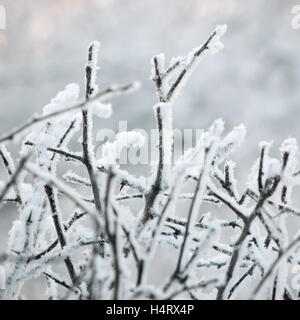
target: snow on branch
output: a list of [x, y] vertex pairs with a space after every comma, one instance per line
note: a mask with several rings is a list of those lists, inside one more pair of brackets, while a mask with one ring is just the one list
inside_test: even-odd
[[[123, 149], [140, 148], [147, 143], [145, 137], [137, 131], [121, 132], [114, 139], [103, 144], [100, 158], [96, 159], [93, 135], [93, 116], [105, 119], [113, 117], [113, 105], [107, 101], [117, 95], [130, 93], [140, 87], [137, 82], [121, 86], [113, 85], [103, 90], [98, 86], [99, 56], [100, 44], [96, 41], [89, 44], [84, 72], [85, 80], [84, 101], [79, 101], [80, 87], [71, 83], [44, 107], [40, 115], [36, 115], [23, 125], [0, 137], [0, 159], [6, 174], [0, 184], [0, 208], [16, 205], [18, 216], [10, 231], [7, 252], [0, 255], [0, 262], [4, 264], [6, 276], [0, 279], [5, 288], [0, 290], [0, 299], [18, 299], [26, 295], [26, 282], [42, 280], [46, 296], [50, 299], [175, 299], [220, 299], [297, 299], [300, 295], [299, 288], [294, 287], [293, 272], [300, 264], [299, 254], [300, 244], [299, 232], [294, 235], [289, 228], [289, 216], [299, 225], [300, 209], [293, 202], [293, 194], [300, 184], [297, 140], [293, 138], [286, 139], [279, 148], [280, 157], [272, 157], [272, 142], [262, 142], [259, 146], [257, 159], [249, 172], [249, 177], [244, 191], [235, 171], [240, 166], [230, 158], [244, 143], [246, 132], [244, 125], [237, 126], [225, 134], [225, 122], [219, 119], [199, 135], [195, 145], [173, 162], [174, 141], [173, 134], [173, 108], [177, 98], [193, 72], [205, 57], [214, 55], [224, 47], [221, 41], [227, 27], [218, 25], [205, 42], [189, 52], [186, 56], [174, 58], [167, 65], [164, 54], [155, 55], [151, 62], [151, 79], [154, 83], [158, 100], [153, 109], [158, 131], [158, 163], [149, 163], [150, 175], [138, 177], [121, 167], [120, 157]], [[22, 145], [18, 157], [14, 158], [10, 152], [9, 142], [22, 138]], [[80, 131], [81, 150], [72, 150], [74, 135]], [[153, 270], [157, 270], [163, 278], [159, 283]], [[168, 262], [165, 272], [163, 261]], [[61, 268], [54, 268], [54, 264], [60, 264]], [[173, 258], [169, 258], [171, 246]]]

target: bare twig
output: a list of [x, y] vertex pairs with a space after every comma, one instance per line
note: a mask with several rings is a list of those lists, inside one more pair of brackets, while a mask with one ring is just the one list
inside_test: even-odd
[[30, 157], [31, 154], [29, 154], [27, 155], [21, 159], [18, 167], [15, 172], [5, 186], [0, 194], [0, 205], [11, 186], [12, 186], [16, 183], [17, 179], [25, 166]]

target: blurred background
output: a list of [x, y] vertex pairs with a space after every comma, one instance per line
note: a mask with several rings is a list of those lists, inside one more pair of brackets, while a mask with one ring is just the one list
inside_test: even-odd
[[291, 28], [292, 8], [298, 2], [290, 0], [254, 0], [246, 2], [235, 0], [163, 0], [126, 0], [21, 0], [15, 1], [0, 0], [7, 12], [7, 31], [0, 31], [0, 134], [25, 121], [34, 112], [40, 112], [44, 105], [70, 82], [76, 82], [83, 86], [87, 47], [90, 41], [97, 40], [101, 41], [99, 84], [103, 87], [113, 83], [125, 83], [137, 79], [143, 84], [140, 92], [114, 100], [114, 117], [105, 126], [117, 129], [119, 120], [127, 120], [129, 129], [137, 127], [148, 130], [155, 127], [152, 106], [156, 101], [153, 85], [149, 79], [151, 56], [164, 51], [167, 61], [173, 56], [184, 55], [204, 41], [217, 24], [227, 23], [228, 31], [223, 40], [226, 48], [219, 54], [204, 61], [194, 74], [176, 104], [174, 111], [174, 128], [205, 128], [220, 116], [227, 122], [227, 129], [244, 122], [248, 130], [247, 144], [242, 147], [239, 156], [242, 163], [249, 166], [257, 156], [257, 145], [260, 140], [274, 140], [276, 147], [288, 136], [299, 137], [300, 129], [298, 124], [300, 113], [299, 104], [300, 92], [299, 88], [300, 68], [299, 48], [300, 32]]
[[[292, 7], [297, 4], [297, 0], [254, 0], [250, 1], [226, 0], [125, 0], [17, 0], [1, 0], [0, 4], [6, 7], [7, 29], [0, 32], [0, 135], [25, 121], [35, 112], [40, 112], [44, 105], [69, 83], [75, 82], [84, 87], [84, 68], [86, 61], [86, 52], [89, 42], [96, 40], [101, 41], [99, 83], [102, 88], [115, 83], [123, 84], [138, 79], [143, 87], [134, 94], [113, 100], [114, 116], [106, 122], [95, 121], [96, 130], [105, 127], [118, 130], [118, 121], [128, 120], [128, 129], [141, 128], [148, 130], [155, 127], [152, 108], [157, 99], [150, 79], [150, 60], [153, 55], [164, 51], [167, 61], [173, 56], [185, 55], [193, 48], [205, 41], [216, 24], [228, 24], [228, 32], [222, 40], [226, 48], [215, 57], [210, 57], [201, 63], [176, 103], [174, 111], [174, 128], [207, 128], [217, 117], [225, 120], [227, 130], [241, 123], [247, 127], [247, 142], [233, 158], [238, 161], [238, 173], [242, 186], [253, 162], [258, 157], [258, 144], [260, 140], [274, 140], [275, 154], [279, 156], [278, 148], [284, 139], [291, 136], [299, 140], [300, 132], [300, 92], [299, 88], [300, 78], [300, 31], [292, 28]], [[6, 234], [11, 224], [11, 218], [1, 223], [0, 251], [6, 248]]]

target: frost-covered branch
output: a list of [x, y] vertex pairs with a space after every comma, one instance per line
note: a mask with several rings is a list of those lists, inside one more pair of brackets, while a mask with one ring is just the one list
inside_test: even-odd
[[[163, 54], [155, 56], [152, 60], [152, 73], [151, 77], [155, 84], [159, 103], [154, 107], [154, 111], [157, 122], [159, 137], [158, 147], [159, 151], [159, 159], [155, 174], [154, 181], [149, 192], [146, 196], [146, 202], [144, 212], [143, 223], [146, 223], [151, 217], [153, 208], [157, 197], [161, 191], [168, 187], [168, 183], [167, 179], [169, 172], [172, 159], [173, 142], [172, 125], [172, 108], [177, 96], [186, 83], [191, 74], [202, 58], [209, 54], [213, 55], [223, 48], [220, 38], [225, 34], [227, 28], [225, 24], [224, 26], [217, 26], [215, 30], [204, 44], [190, 52], [184, 59], [175, 61], [175, 64], [171, 62], [170, 68], [165, 72], [165, 58]], [[171, 85], [168, 78], [178, 69], [182, 69], [176, 80]]]
[[[214, 54], [224, 47], [219, 41], [226, 31], [226, 26], [217, 26], [204, 44], [194, 49], [185, 57], [172, 58], [167, 67], [163, 53], [152, 58], [151, 79], [154, 83], [158, 100], [153, 109], [158, 131], [158, 162], [150, 165], [151, 173], [148, 177], [135, 175], [119, 165], [123, 149], [142, 148], [146, 142], [143, 135], [134, 131], [117, 133], [113, 141], [103, 143], [100, 157], [96, 158], [93, 133], [93, 116], [108, 119], [112, 114], [112, 105], [105, 102], [116, 95], [127, 93], [138, 87], [136, 83], [123, 86], [112, 86], [102, 91], [97, 87], [98, 56], [99, 42], [89, 44], [85, 78], [84, 101], [79, 101], [79, 84], [70, 84], [57, 94], [42, 110], [41, 115], [35, 116], [23, 125], [0, 138], [0, 158], [9, 181], [0, 181], [0, 206], [6, 205], [11, 210], [17, 209], [18, 215], [9, 233], [7, 251], [0, 256], [0, 263], [5, 267], [6, 277], [0, 280], [7, 288], [0, 291], [0, 299], [17, 299], [26, 294], [26, 281], [38, 279], [44, 281], [48, 299], [135, 299], [139, 298], [160, 299], [233, 299], [242, 297], [272, 299], [294, 299], [300, 290], [293, 288], [292, 271], [300, 265], [298, 256], [299, 234], [290, 230], [288, 218], [292, 216], [295, 224], [299, 223], [300, 211], [293, 202], [295, 191], [300, 185], [297, 141], [292, 138], [285, 139], [280, 148], [281, 160], [271, 157], [272, 142], [260, 142], [259, 156], [250, 170], [244, 189], [236, 170], [237, 165], [231, 155], [245, 142], [246, 130], [243, 125], [236, 126], [226, 134], [223, 120], [218, 119], [198, 136], [195, 146], [185, 151], [179, 159], [174, 159], [173, 122], [173, 106], [192, 73], [203, 58]], [[9, 146], [4, 143], [24, 135], [18, 161], [11, 156]], [[81, 132], [80, 142], [83, 150], [76, 152], [72, 148], [76, 132]], [[62, 264], [67, 269], [69, 278], [57, 266]], [[154, 269], [162, 278], [159, 284]]]
[[122, 94], [131, 92], [139, 88], [139, 83], [135, 82], [127, 85], [114, 86], [101, 91], [92, 97], [90, 98], [88, 102], [86, 100], [67, 107], [65, 109], [56, 111], [45, 115], [36, 115], [29, 120], [21, 126], [11, 131], [11, 132], [0, 137], [0, 144], [6, 141], [13, 140], [20, 134], [29, 129], [37, 124], [48, 121], [48, 120], [59, 117], [66, 114], [79, 110], [85, 107], [89, 108], [92, 104], [91, 103], [98, 100], [104, 101], [114, 96]]
[[9, 191], [9, 190], [12, 186], [16, 184], [18, 178], [24, 168], [30, 157], [30, 154], [28, 154], [21, 159], [18, 167], [14, 173], [12, 175], [10, 179], [2, 189], [1, 193], [0, 194], [0, 207], [1, 209], [1, 204], [4, 198]]

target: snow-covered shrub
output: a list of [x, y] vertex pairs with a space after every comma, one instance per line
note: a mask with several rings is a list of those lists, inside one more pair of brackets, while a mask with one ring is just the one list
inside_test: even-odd
[[[292, 205], [292, 192], [300, 183], [297, 155], [298, 151], [297, 142], [291, 138], [285, 140], [280, 149], [281, 160], [270, 157], [271, 142], [260, 143], [260, 155], [251, 170], [246, 190], [240, 195], [234, 173], [236, 164], [228, 158], [244, 141], [246, 130], [242, 124], [224, 136], [224, 121], [217, 120], [201, 134], [195, 146], [176, 161], [172, 162], [173, 145], [172, 110], [178, 96], [201, 60], [220, 51], [224, 47], [220, 40], [226, 31], [226, 26], [217, 26], [206, 42], [183, 57], [173, 58], [167, 68], [163, 54], [153, 57], [151, 78], [155, 84], [158, 102], [153, 108], [158, 128], [158, 163], [152, 165], [150, 177], [138, 177], [120, 168], [119, 159], [123, 148], [143, 147], [144, 137], [137, 132], [125, 132], [118, 134], [113, 142], [106, 142], [102, 149], [102, 157], [96, 160], [93, 142], [93, 115], [106, 119], [112, 115], [112, 105], [106, 102], [115, 95], [124, 94], [136, 89], [137, 83], [100, 90], [97, 86], [98, 52], [100, 43], [94, 42], [89, 46], [86, 70], [85, 100], [79, 101], [79, 85], [70, 84], [43, 108], [43, 114], [35, 116], [22, 126], [0, 138], [0, 155], [9, 179], [0, 185], [0, 206], [15, 202], [19, 214], [10, 231], [7, 252], [0, 257], [5, 269], [1, 274], [0, 298], [5, 299], [27, 298], [23, 290], [25, 282], [34, 279], [44, 280], [46, 296], [50, 299], [168, 299], [179, 298], [206, 299], [253, 298], [274, 299], [298, 299], [300, 290], [291, 282], [293, 271], [300, 265], [299, 250], [300, 231], [292, 235], [287, 225], [289, 216], [300, 217], [300, 212]], [[158, 255], [169, 255], [171, 249], [176, 252], [170, 272], [159, 285], [151, 272], [154, 265], [163, 272]], [[86, 177], [71, 171], [60, 174], [58, 168], [60, 160], [86, 168]], [[17, 141], [22, 136], [22, 146], [19, 160], [14, 160], [7, 148], [10, 140]], [[81, 132], [82, 152], [72, 152], [68, 147], [77, 132]], [[204, 213], [203, 204], [214, 206], [213, 213]], [[137, 210], [134, 202], [144, 200], [143, 210]], [[180, 212], [179, 202], [185, 202], [186, 212]], [[83, 196], [82, 188], [89, 190], [90, 198]], [[63, 262], [65, 269], [57, 268], [57, 261]], [[185, 193], [186, 187], [193, 188], [193, 193]], [[74, 206], [64, 204], [67, 198]], [[74, 208], [72, 215], [69, 208]]]

